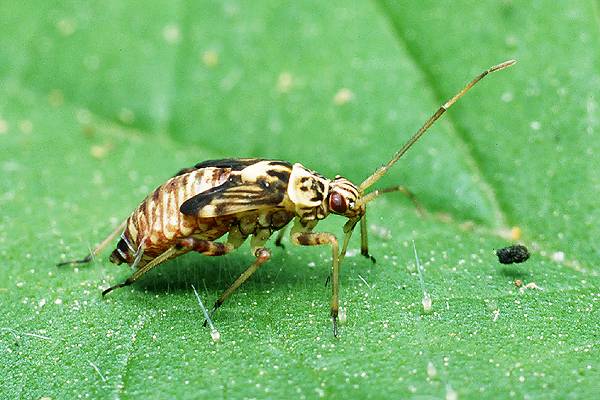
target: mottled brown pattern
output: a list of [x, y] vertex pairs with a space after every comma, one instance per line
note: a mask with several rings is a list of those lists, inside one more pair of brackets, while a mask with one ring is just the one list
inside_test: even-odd
[[[292, 170], [291, 164], [278, 161], [246, 159], [242, 160], [218, 160], [206, 163], [206, 167], [183, 170], [156, 189], [138, 206], [128, 219], [121, 240], [110, 259], [115, 263], [133, 263], [137, 249], [143, 248], [143, 255], [137, 267], [140, 268], [172, 247], [176, 249], [168, 258], [174, 258], [191, 250], [188, 246], [181, 246], [182, 239], [188, 238], [201, 241], [214, 241], [232, 230], [237, 232], [232, 240], [238, 246], [249, 236], [258, 234], [259, 239], [253, 239], [253, 243], [264, 242], [272, 233], [288, 224], [295, 215], [294, 205], [287, 197], [287, 181]], [[182, 204], [194, 198], [199, 200], [197, 212], [181, 213]], [[124, 246], [126, 240], [131, 246]]]
[[[227, 232], [231, 223], [229, 218], [218, 220], [214, 218], [199, 218], [195, 216], [186, 216], [178, 211], [182, 202], [204, 191], [221, 184], [228, 178], [229, 169], [211, 168], [205, 168], [188, 172], [174, 177], [159, 187], [140, 204], [128, 219], [124, 235], [136, 250], [143, 244], [144, 250], [144, 255], [139, 265], [140, 267], [172, 246], [180, 239], [191, 235], [200, 237], [206, 240], [215, 240]], [[129, 251], [125, 261], [131, 264], [134, 256]], [[188, 249], [183, 249], [180, 253], [176, 253], [173, 257], [188, 251]]]

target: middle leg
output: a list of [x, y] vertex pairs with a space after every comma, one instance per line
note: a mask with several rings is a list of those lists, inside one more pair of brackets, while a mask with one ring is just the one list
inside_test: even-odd
[[[211, 311], [210, 315], [212, 316], [223, 303], [230, 297], [232, 293], [236, 291], [247, 279], [257, 271], [260, 266], [270, 259], [271, 253], [268, 249], [264, 248], [258, 248], [255, 252], [255, 260], [233, 283], [229, 288], [222, 293], [215, 303]], [[203, 324], [206, 325], [207, 321]]]
[[[215, 303], [210, 313], [211, 317], [217, 310], [231, 295], [234, 292], [260, 268], [260, 266], [270, 259], [272, 253], [264, 246], [271, 234], [270, 229], [266, 228], [264, 229], [256, 229], [251, 240], [251, 246], [253, 254], [256, 257], [254, 262], [233, 282], [229, 288], [222, 293]], [[240, 246], [245, 241], [246, 237], [238, 230], [233, 230], [228, 237], [228, 244], [232, 243], [231, 245], [236, 248]], [[206, 326], [207, 322], [206, 320], [203, 326]]]

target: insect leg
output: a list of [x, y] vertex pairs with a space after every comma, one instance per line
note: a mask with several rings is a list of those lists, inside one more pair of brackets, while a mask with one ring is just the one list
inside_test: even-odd
[[[173, 246], [149, 262], [138, 269], [128, 278], [124, 282], [110, 287], [102, 292], [103, 297], [107, 294], [115, 289], [131, 285], [133, 283], [139, 279], [143, 275], [158, 265], [172, 257], [172, 256], [178, 252], [177, 246]], [[141, 259], [143, 252], [143, 248], [139, 248], [136, 254], [135, 260], [131, 267], [135, 268]]]
[[[239, 231], [235, 231], [232, 235], [231, 232], [227, 243], [222, 243], [199, 239], [191, 237], [183, 239], [179, 241], [179, 246], [188, 248], [207, 256], [220, 256], [229, 253], [242, 244], [245, 238], [238, 235]], [[210, 314], [211, 316], [216, 310], [219, 307], [215, 304]], [[208, 319], [206, 319], [203, 326], [206, 326]]]
[[282, 240], [285, 234], [286, 228], [287, 227], [283, 227], [278, 233], [277, 238], [276, 236], [275, 245], [278, 247], [282, 247], [280, 248], [285, 249], [285, 245], [282, 242]]
[[[210, 315], [212, 316], [216, 311], [234, 291], [238, 289], [247, 279], [257, 271], [260, 266], [270, 259], [272, 253], [267, 249], [262, 247], [257, 249], [254, 254], [256, 259], [234, 282], [226, 291], [222, 293], [215, 303], [211, 311]], [[203, 324], [206, 326], [207, 321]]]
[[58, 263], [57, 266], [69, 265], [82, 264], [90, 262], [93, 258], [105, 248], [118, 234], [124, 230], [127, 222], [127, 218], [112, 232], [99, 244], [93, 250], [89, 255], [82, 259], [76, 260], [72, 260]]
[[[351, 237], [353, 233], [355, 227], [361, 217], [356, 217], [358, 218], [349, 219], [346, 223], [343, 228], [344, 234], [345, 234], [343, 242], [342, 249], [339, 256], [339, 260], [340, 266], [343, 261], [345, 257], [348, 245]], [[364, 212], [366, 213], [366, 207]]]
[[182, 247], [191, 250], [195, 251], [207, 256], [221, 256], [226, 254], [235, 249], [234, 245], [227, 243], [213, 242], [213, 241], [198, 239], [191, 237], [186, 238], [182, 239], [178, 242], [178, 247]]
[[387, 189], [390, 191], [398, 191], [408, 197], [411, 202], [412, 202], [418, 213], [421, 216], [425, 215], [425, 213], [424, 209], [416, 197], [409, 189], [404, 186], [400, 185], [392, 188]]
[[421, 204], [417, 200], [415, 195], [408, 189], [405, 186], [400, 185], [387, 188], [375, 190], [362, 197], [361, 203], [366, 205], [369, 202], [373, 200], [382, 194], [392, 192], [400, 192], [409, 198], [415, 207], [419, 215], [421, 216], [425, 215], [425, 211]]
[[[130, 285], [139, 279], [143, 275], [152, 269], [176, 254], [180, 254], [183, 248], [196, 251], [208, 256], [216, 256], [223, 255], [233, 250], [235, 248], [228, 243], [220, 243], [190, 238], [186, 238], [179, 241], [177, 245], [170, 248], [134, 272], [131, 276], [121, 283], [113, 286], [103, 291], [102, 295], [104, 296], [115, 289]], [[143, 253], [143, 249], [139, 249], [132, 267], [135, 268], [141, 259]]]
[[336, 338], [337, 336], [337, 325], [339, 306], [339, 256], [338, 251], [339, 247], [337, 239], [333, 234], [324, 232], [314, 233], [316, 232], [298, 232], [292, 234], [291, 238], [293, 243], [304, 246], [327, 245], [331, 245], [332, 249], [332, 272], [331, 276], [332, 286], [331, 313], [333, 328], [333, 333]]
[[[211, 317], [216, 311], [233, 292], [239, 288], [251, 275], [255, 273], [262, 264], [269, 260], [271, 256], [271, 252], [263, 246], [269, 238], [271, 234], [271, 229], [256, 229], [251, 240], [251, 246], [253, 253], [256, 258], [253, 264], [251, 264], [217, 300], [214, 305], [211, 311]], [[228, 243], [233, 243], [236, 248], [240, 246], [246, 238], [240, 235], [237, 230], [231, 230], [228, 239]], [[205, 321], [204, 326], [206, 326], [207, 321]]]
[[368, 247], [368, 232], [367, 227], [366, 214], [364, 214], [361, 219], [361, 255], [369, 259], [374, 263], [376, 263], [376, 259], [371, 255], [369, 254]]

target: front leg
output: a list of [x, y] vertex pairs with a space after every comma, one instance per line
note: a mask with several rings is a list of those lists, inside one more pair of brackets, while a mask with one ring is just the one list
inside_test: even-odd
[[291, 234], [291, 239], [294, 244], [306, 246], [325, 245], [331, 245], [332, 251], [332, 272], [331, 276], [332, 284], [331, 314], [333, 326], [333, 333], [336, 338], [337, 336], [337, 324], [339, 308], [339, 255], [338, 251], [339, 247], [337, 239], [333, 234], [324, 232], [297, 232]]

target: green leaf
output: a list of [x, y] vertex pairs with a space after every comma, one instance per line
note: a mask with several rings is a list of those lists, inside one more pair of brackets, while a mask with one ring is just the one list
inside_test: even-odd
[[[507, 398], [592, 398], [598, 391], [599, 328], [598, 289], [600, 163], [597, 4], [589, 2], [474, 3], [470, 2], [292, 2], [153, 2], [149, 4], [110, 1], [96, 4], [80, 2], [1, 3], [0, 68], [0, 350], [0, 398], [41, 398], [366, 397]], [[359, 238], [355, 236], [341, 272], [341, 300], [349, 319], [334, 339], [329, 318], [330, 286], [324, 286], [331, 260], [327, 248], [273, 248], [273, 259], [239, 289], [214, 317], [222, 341], [213, 344], [190, 285], [195, 285], [208, 305], [253, 261], [247, 245], [232, 255], [216, 258], [188, 255], [157, 268], [136, 284], [101, 299], [101, 290], [126, 278], [131, 271], [108, 263], [108, 250], [86, 267], [55, 267], [63, 259], [82, 256], [112, 230], [154, 188], [178, 170], [205, 159], [227, 157], [267, 157], [299, 162], [330, 177], [340, 173], [358, 184], [394, 153], [436, 108], [485, 68], [513, 57], [520, 63], [485, 79], [441, 119], [377, 186], [406, 185], [428, 212], [420, 217], [408, 199], [394, 193], [381, 197], [369, 207], [370, 251], [379, 260], [375, 265], [358, 254]], [[515, 241], [526, 243], [533, 255], [524, 265], [501, 266], [492, 251]], [[422, 312], [422, 293], [415, 267], [412, 239], [424, 266], [425, 285], [433, 301], [432, 314]], [[344, 218], [331, 216], [317, 227], [341, 236]], [[516, 289], [515, 279], [542, 289]]]

